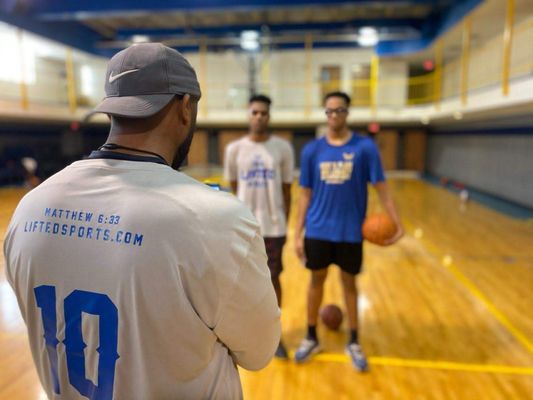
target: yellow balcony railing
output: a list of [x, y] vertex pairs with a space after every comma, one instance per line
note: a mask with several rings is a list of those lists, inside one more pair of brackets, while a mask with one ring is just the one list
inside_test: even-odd
[[[474, 38], [482, 25], [478, 23], [483, 14], [475, 10], [455, 31], [462, 34], [462, 41], [448, 32], [434, 47], [435, 70], [414, 76], [388, 76], [385, 64], [389, 60], [381, 60], [374, 56], [363, 65], [354, 65], [353, 70], [346, 71], [347, 64], [328, 59], [321, 60], [312, 53], [312, 37], [308, 37], [306, 48], [299, 59], [291, 55], [290, 62], [281, 62], [282, 52], [259, 69], [255, 89], [272, 96], [274, 109], [300, 111], [306, 115], [322, 106], [323, 97], [327, 92], [339, 90], [346, 92], [352, 97], [352, 106], [369, 109], [374, 113], [377, 109], [391, 107], [397, 108], [428, 104], [438, 105], [443, 100], [460, 97], [462, 106], [468, 104], [468, 94], [481, 89], [501, 85], [503, 94], [513, 90], [509, 83], [514, 79], [533, 76], [533, 14], [528, 17], [521, 14], [519, 23], [510, 18], [514, 1], [508, 0], [502, 4], [501, 30], [481, 43], [475, 43]], [[2, 24], [0, 28], [0, 38], [3, 42], [12, 41], [10, 45], [12, 68], [0, 67], [0, 102], [14, 104], [23, 110], [40, 105], [69, 108], [72, 113], [79, 107], [92, 107], [103, 95], [103, 81], [105, 73], [105, 60], [90, 58], [74, 50], [65, 52], [63, 61], [60, 57], [42, 59], [33, 49], [45, 45], [55, 47], [54, 54], [62, 54], [58, 44], [40, 43], [38, 47], [28, 45], [26, 34], [13, 28], [12, 32]], [[221, 65], [221, 76], [211, 72], [215, 57], [204, 45], [197, 57], [197, 68], [204, 95], [201, 105], [201, 115], [206, 116], [208, 112], [241, 109], [246, 106], [250, 93], [248, 73], [235, 74], [230, 63]], [[336, 74], [319, 74], [322, 61], [338, 69]], [[406, 66], [417, 63], [406, 57], [398, 61]], [[346, 50], [346, 58], [350, 57], [350, 50]], [[352, 74], [353, 80], [346, 76], [347, 72]], [[332, 76], [342, 78], [329, 80]], [[274, 54], [273, 49], [267, 56]]]

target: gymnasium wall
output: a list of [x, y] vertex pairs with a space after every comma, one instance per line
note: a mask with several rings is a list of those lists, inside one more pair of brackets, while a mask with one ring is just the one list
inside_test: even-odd
[[21, 96], [20, 80], [27, 82], [27, 95], [30, 104], [43, 104], [55, 106], [68, 106], [67, 70], [71, 64], [75, 80], [75, 94], [78, 106], [87, 106], [98, 102], [104, 95], [104, 83], [107, 60], [75, 49], [70, 52], [66, 46], [24, 31], [22, 35], [18, 35], [18, 30], [14, 27], [0, 22], [0, 39], [4, 58], [0, 66], [0, 100], [17, 101]]
[[[300, 110], [304, 107], [306, 95], [310, 95], [310, 103], [315, 106], [322, 103], [320, 85], [322, 67], [340, 66], [340, 75], [337, 88], [352, 93], [351, 81], [353, 69], [359, 65], [369, 65], [373, 53], [367, 49], [346, 49], [342, 50], [328, 49], [313, 49], [310, 59], [310, 70], [306, 67], [308, 59], [304, 50], [291, 50], [273, 51], [269, 53], [262, 53], [258, 56], [256, 66], [257, 90], [268, 93], [273, 98], [273, 107], [285, 110]], [[230, 50], [218, 53], [210, 52], [205, 55], [204, 64], [200, 54], [196, 52], [184, 54], [197, 71], [204, 93], [203, 101], [207, 101], [207, 109], [239, 110], [245, 108], [249, 96], [248, 81], [248, 74], [250, 62], [248, 55]], [[305, 82], [310, 79], [310, 86]], [[202, 69], [205, 64], [205, 73]]]
[[[486, 10], [482, 5], [474, 14], [472, 21], [472, 41], [469, 53], [469, 59], [467, 73], [468, 89], [473, 91], [486, 87], [501, 85], [503, 50], [503, 34], [503, 17], [499, 26], [494, 27], [493, 35], [488, 39], [481, 41], [477, 38], [482, 35], [480, 28]], [[510, 78], [518, 78], [529, 76], [533, 71], [532, 59], [533, 61], [533, 48], [531, 44], [532, 36], [533, 16], [518, 15], [514, 25], [513, 40], [510, 56]], [[457, 24], [444, 38], [444, 47], [449, 50], [444, 53], [444, 62], [442, 94], [444, 98], [454, 97], [460, 95], [461, 79], [461, 49], [460, 45], [462, 40], [463, 24]], [[501, 1], [501, 15], [505, 15], [505, 2]]]
[[[0, 125], [0, 171], [8, 160], [19, 160], [23, 157], [33, 157], [38, 161], [39, 167], [37, 174], [41, 179], [45, 179], [74, 161], [82, 158], [105, 142], [109, 126], [83, 126], [80, 131], [73, 132], [68, 125]], [[423, 172], [425, 159], [426, 131], [414, 128], [398, 128], [386, 127], [373, 137], [379, 149], [385, 170], [405, 169]], [[188, 165], [201, 167], [222, 165], [225, 146], [231, 141], [239, 138], [246, 134], [246, 128], [227, 128], [219, 129], [200, 126], [195, 133], [188, 159]], [[301, 151], [305, 145], [317, 136], [314, 128], [276, 128], [271, 131], [276, 135], [288, 140], [293, 146], [295, 157], [295, 167], [299, 169]], [[367, 133], [360, 127], [352, 127], [363, 134]]]
[[[413, 128], [404, 128], [400, 129], [387, 127], [383, 129], [373, 137], [380, 152], [384, 170], [408, 170], [423, 173], [425, 169], [426, 147], [426, 134], [425, 130]], [[247, 133], [246, 129], [201, 129], [195, 132], [188, 160], [190, 166], [222, 165], [225, 148], [229, 142], [239, 139]], [[305, 145], [316, 137], [315, 131], [311, 128], [301, 128], [299, 129], [272, 129], [273, 134], [283, 138], [292, 144], [295, 155], [295, 167], [299, 168], [301, 151]], [[362, 134], [367, 134], [364, 129], [357, 127], [352, 127]]]
[[394, 109], [402, 109], [406, 104], [408, 96], [408, 85], [409, 69], [408, 64], [405, 60], [385, 59], [380, 59], [379, 66], [379, 79], [383, 79], [388, 80], [388, 85], [382, 85], [377, 87], [377, 97], [376, 102], [378, 107], [382, 106], [386, 107], [390, 107]]
[[428, 151], [427, 168], [429, 173], [459, 181], [474, 188], [533, 209], [533, 127], [518, 134], [511, 132], [507, 134], [503, 132], [490, 134], [474, 133], [441, 133], [428, 135]]

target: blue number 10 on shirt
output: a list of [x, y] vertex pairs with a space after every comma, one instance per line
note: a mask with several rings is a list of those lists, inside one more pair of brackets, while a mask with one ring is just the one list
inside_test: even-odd
[[[65, 326], [65, 338], [63, 342], [65, 346], [69, 382], [82, 395], [90, 399], [112, 399], [116, 360], [120, 357], [117, 352], [118, 338], [118, 310], [107, 295], [79, 290], [74, 290], [65, 299], [63, 303]], [[54, 390], [56, 394], [61, 394], [58, 372], [58, 358], [57, 347], [59, 343], [57, 336], [56, 291], [54, 286], [43, 285], [34, 288], [36, 302], [41, 311], [44, 330], [44, 339], [49, 359]], [[98, 386], [86, 378], [84, 349], [88, 346], [83, 342], [82, 327], [82, 312], [99, 316], [99, 346], [97, 350], [99, 354], [98, 371]]]

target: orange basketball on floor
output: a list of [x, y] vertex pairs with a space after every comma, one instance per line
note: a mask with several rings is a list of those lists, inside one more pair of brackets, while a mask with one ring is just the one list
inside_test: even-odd
[[370, 242], [379, 245], [383, 246], [385, 241], [393, 236], [396, 232], [396, 225], [389, 216], [385, 213], [378, 213], [367, 216], [363, 224], [362, 229], [363, 237]]
[[340, 326], [342, 322], [343, 318], [343, 314], [341, 309], [337, 305], [333, 304], [323, 306], [320, 310], [320, 315], [321, 319], [325, 326], [332, 330], [337, 330]]

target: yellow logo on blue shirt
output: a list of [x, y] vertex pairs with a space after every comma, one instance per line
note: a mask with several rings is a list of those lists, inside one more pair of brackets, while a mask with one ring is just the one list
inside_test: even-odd
[[347, 153], [343, 152], [343, 158], [346, 160], [353, 160], [355, 156], [355, 153], [351, 152], [353, 153]]
[[342, 184], [350, 179], [352, 174], [353, 168], [353, 161], [355, 154], [353, 153], [343, 153], [343, 157], [345, 161], [341, 161], [323, 162], [320, 163], [320, 170], [321, 180], [329, 184]]

